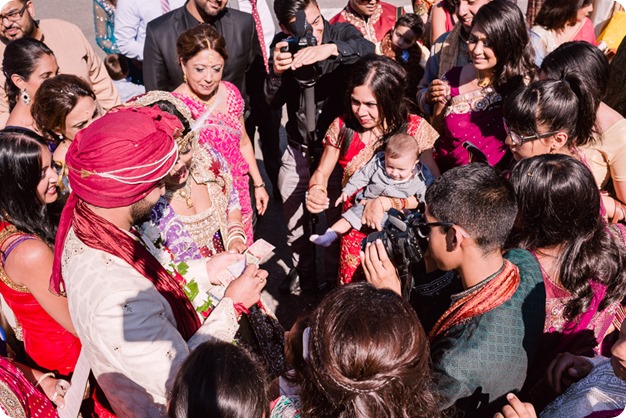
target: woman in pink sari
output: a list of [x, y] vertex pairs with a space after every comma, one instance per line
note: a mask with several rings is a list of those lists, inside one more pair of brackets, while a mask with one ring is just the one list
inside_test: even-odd
[[269, 199], [255, 157], [251, 141], [246, 132], [243, 119], [244, 101], [238, 89], [232, 84], [222, 80], [222, 74], [227, 54], [223, 37], [209, 24], [201, 24], [181, 34], [177, 42], [177, 51], [186, 81], [175, 90], [174, 95], [184, 101], [191, 111], [193, 118], [197, 121], [194, 128], [200, 132], [199, 140], [200, 144], [206, 143], [220, 152], [230, 166], [241, 207], [242, 217], [248, 245], [253, 242], [252, 223], [252, 212], [249, 181], [253, 179], [255, 206], [260, 215], [264, 215]]
[[[434, 176], [439, 176], [439, 171], [432, 156], [432, 147], [439, 134], [421, 117], [408, 113], [407, 106], [402, 100], [406, 76], [405, 70], [396, 62], [386, 57], [372, 56], [365, 58], [355, 65], [346, 90], [350, 93], [347, 97], [350, 109], [347, 115], [335, 119], [328, 129], [324, 141], [324, 151], [317, 169], [311, 177], [306, 205], [310, 213], [319, 213], [330, 207], [327, 192], [328, 181], [337, 162], [343, 169], [343, 185], [383, 147], [390, 136], [399, 132], [405, 132], [414, 137], [419, 144], [420, 161], [428, 167]], [[383, 212], [393, 207], [400, 209], [418, 207], [416, 199], [394, 199], [383, 196], [366, 203], [364, 228], [363, 232], [353, 229], [349, 233], [342, 236], [341, 243], [339, 283], [343, 284], [351, 282], [355, 273], [360, 266], [360, 256], [361, 242], [366, 235], [366, 227], [380, 229], [380, 222]], [[344, 211], [354, 204], [354, 194], [344, 204]]]
[[608, 227], [600, 211], [600, 195], [591, 172], [583, 163], [570, 156], [556, 153], [539, 155], [519, 161], [511, 172], [510, 180], [517, 194], [519, 214], [510, 237], [511, 246], [526, 248], [533, 253], [540, 265], [544, 278], [546, 297], [546, 317], [540, 358], [533, 368], [535, 379], [539, 378], [556, 355], [565, 351], [579, 355], [592, 355], [600, 352], [603, 340], [621, 321], [617, 316], [621, 302], [626, 294], [626, 255], [622, 230], [614, 225]]

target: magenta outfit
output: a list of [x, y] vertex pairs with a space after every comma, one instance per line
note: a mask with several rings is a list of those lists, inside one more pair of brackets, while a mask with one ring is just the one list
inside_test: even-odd
[[[249, 167], [242, 154], [240, 145], [245, 127], [240, 124], [244, 109], [244, 101], [237, 87], [226, 81], [222, 81], [220, 87], [225, 89], [226, 106], [219, 102], [212, 113], [206, 120], [203, 127], [200, 131], [199, 142], [203, 144], [208, 144], [219, 152], [224, 158], [230, 167], [233, 178], [233, 184], [238, 194], [242, 214], [242, 218], [247, 238], [247, 245], [254, 243], [252, 225], [252, 211], [249, 187]], [[191, 111], [193, 118], [197, 120], [208, 110], [207, 104], [196, 99], [177, 93], [172, 94], [184, 101]], [[226, 108], [226, 113], [222, 110]]]
[[462, 67], [455, 67], [444, 75], [450, 86], [451, 100], [444, 113], [444, 133], [435, 144], [435, 159], [441, 171], [444, 172], [454, 167], [469, 164], [468, 152], [462, 145], [467, 140], [480, 149], [487, 157], [489, 164], [496, 165], [505, 155], [508, 149], [504, 142], [506, 135], [503, 122], [502, 96], [495, 90], [493, 86], [489, 86], [461, 94], [459, 91], [460, 79]]

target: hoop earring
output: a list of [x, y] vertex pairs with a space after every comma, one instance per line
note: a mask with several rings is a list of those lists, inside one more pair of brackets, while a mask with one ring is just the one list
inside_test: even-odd
[[31, 99], [29, 95], [24, 88], [20, 92], [20, 96], [22, 100], [26, 105], [30, 105]]

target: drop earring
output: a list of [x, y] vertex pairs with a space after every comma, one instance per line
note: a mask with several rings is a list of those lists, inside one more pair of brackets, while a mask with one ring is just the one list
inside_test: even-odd
[[187, 84], [188, 84], [188, 82], [186, 74], [184, 74], [184, 83]]
[[31, 100], [30, 95], [25, 91], [27, 90], [23, 89], [20, 91], [20, 95], [22, 100], [26, 105], [30, 105]]

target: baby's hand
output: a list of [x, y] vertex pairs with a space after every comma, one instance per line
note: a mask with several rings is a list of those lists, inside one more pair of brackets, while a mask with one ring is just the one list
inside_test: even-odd
[[335, 207], [339, 206], [339, 204], [345, 202], [348, 198], [348, 196], [344, 193], [342, 193], [340, 197], [336, 200], [335, 205]]

